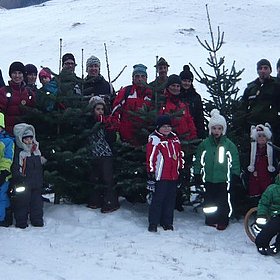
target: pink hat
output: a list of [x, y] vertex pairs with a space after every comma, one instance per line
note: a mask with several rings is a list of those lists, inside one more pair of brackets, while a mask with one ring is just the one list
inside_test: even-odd
[[46, 77], [50, 79], [51, 79], [51, 73], [47, 70], [44, 68], [39, 72], [39, 78], [40, 80], [45, 77]]

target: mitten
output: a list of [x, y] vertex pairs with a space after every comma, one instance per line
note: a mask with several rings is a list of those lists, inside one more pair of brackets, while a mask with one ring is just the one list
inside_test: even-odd
[[6, 177], [10, 175], [10, 172], [6, 170], [2, 170], [0, 173], [0, 186], [6, 181]]

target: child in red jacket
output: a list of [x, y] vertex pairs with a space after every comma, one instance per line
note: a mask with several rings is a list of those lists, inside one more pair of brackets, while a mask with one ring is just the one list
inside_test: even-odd
[[149, 138], [146, 150], [146, 157], [148, 178], [147, 187], [150, 191], [153, 191], [152, 200], [149, 209], [149, 225], [148, 230], [151, 232], [157, 232], [157, 227], [159, 223], [162, 226], [164, 230], [173, 230], [173, 222], [174, 210], [176, 195], [176, 189], [178, 184], [179, 172], [183, 167], [183, 163], [181, 145], [179, 139], [176, 134], [172, 132], [171, 120], [168, 115], [163, 115], [158, 117], [155, 130], [149, 137]]
[[251, 207], [257, 206], [260, 198], [262, 194], [266, 189], [269, 185], [273, 183], [276, 169], [273, 165], [273, 149], [271, 145], [270, 146], [272, 135], [270, 126], [267, 122], [265, 125], [260, 124], [251, 127], [251, 147], [250, 164], [248, 167], [249, 174], [248, 193], [250, 201]]

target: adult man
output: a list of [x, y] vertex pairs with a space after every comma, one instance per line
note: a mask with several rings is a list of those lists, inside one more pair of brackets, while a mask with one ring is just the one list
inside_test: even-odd
[[72, 94], [76, 94], [80, 95], [81, 93], [81, 84], [82, 80], [78, 77], [76, 76], [75, 71], [76, 64], [74, 55], [71, 53], [67, 53], [63, 55], [62, 60], [62, 69], [60, 73], [57, 77], [57, 82], [59, 86], [60, 92], [61, 95], [68, 96]]
[[132, 85], [122, 88], [114, 101], [113, 106], [112, 115], [118, 118], [120, 122], [120, 127], [119, 132], [122, 140], [130, 143], [136, 146], [140, 144], [141, 139], [135, 135], [135, 131], [143, 126], [143, 121], [139, 117], [131, 115], [131, 112], [137, 112], [145, 104], [149, 107], [151, 98], [152, 92], [147, 86], [147, 77], [146, 66], [142, 64], [137, 64], [133, 66], [132, 79]]
[[164, 89], [168, 78], [167, 74], [169, 65], [166, 60], [162, 57], [158, 60], [158, 61], [156, 65], [155, 65], [158, 75], [156, 79], [150, 83], [149, 84], [149, 85], [152, 89], [154, 93], [155, 92], [159, 94], [163, 94]]
[[100, 68], [101, 64], [99, 59], [94, 56], [92, 56], [87, 59], [86, 66], [86, 71], [88, 74], [85, 79], [84, 83], [84, 87], [83, 94], [85, 96], [90, 96], [89, 97], [98, 95], [99, 96], [103, 98], [107, 106], [107, 108], [111, 109], [112, 103], [113, 100], [115, 96], [115, 92], [113, 87], [111, 83], [107, 82], [104, 78], [100, 73]]
[[245, 120], [244, 128], [249, 131], [251, 125], [268, 122], [272, 127], [273, 134], [277, 137], [274, 141], [278, 146], [280, 142], [279, 127], [280, 113], [280, 85], [275, 78], [271, 76], [272, 69], [270, 62], [266, 59], [262, 59], [257, 62], [257, 66], [258, 78], [248, 84], [245, 90], [241, 100], [241, 108], [242, 114], [241, 119]]

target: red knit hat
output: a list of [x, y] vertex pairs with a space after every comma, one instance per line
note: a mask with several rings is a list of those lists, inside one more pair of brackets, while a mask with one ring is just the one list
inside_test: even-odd
[[40, 80], [45, 77], [46, 77], [50, 79], [51, 79], [51, 73], [47, 70], [44, 68], [39, 72], [39, 78]]

